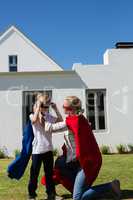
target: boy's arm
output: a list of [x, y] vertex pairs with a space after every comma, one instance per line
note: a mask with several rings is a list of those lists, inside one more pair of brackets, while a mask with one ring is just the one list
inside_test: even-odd
[[39, 114], [40, 104], [40, 102], [37, 102], [36, 107], [35, 109], [34, 107], [34, 112], [30, 117], [31, 121], [33, 124], [37, 122]]
[[62, 116], [58, 109], [56, 104], [55, 103], [51, 103], [51, 106], [55, 112], [57, 116], [55, 123], [56, 122], [62, 122], [63, 120]]

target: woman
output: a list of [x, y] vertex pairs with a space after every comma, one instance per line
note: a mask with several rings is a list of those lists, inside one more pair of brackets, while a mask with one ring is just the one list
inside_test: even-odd
[[[115, 180], [109, 183], [104, 184], [92, 187], [92, 185], [99, 173], [100, 167], [101, 169], [102, 159], [101, 154], [95, 138], [92, 131], [87, 119], [82, 115], [82, 109], [81, 102], [79, 98], [74, 96], [70, 96], [65, 99], [63, 104], [64, 112], [67, 116], [65, 122], [61, 122], [56, 124], [45, 123], [45, 131], [49, 131], [53, 132], [66, 127], [68, 128], [69, 141], [72, 145], [71, 144], [71, 159], [69, 159], [70, 152], [68, 155], [68, 153], [70, 150], [66, 144], [66, 157], [65, 162], [61, 160], [56, 162], [56, 167], [58, 175], [61, 168], [60, 177], [65, 177], [66, 172], [66, 178], [67, 182], [70, 182], [72, 173], [71, 166], [75, 163], [73, 181], [71, 183], [71, 189], [73, 189], [73, 200], [83, 200], [101, 197], [103, 194], [103, 192], [112, 191], [117, 199], [120, 199], [120, 184], [118, 180]], [[65, 171], [64, 175], [62, 174], [64, 169]], [[64, 163], [64, 168], [63, 166]]]

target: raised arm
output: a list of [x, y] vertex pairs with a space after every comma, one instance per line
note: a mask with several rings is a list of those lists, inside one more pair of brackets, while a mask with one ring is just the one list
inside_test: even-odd
[[56, 122], [62, 122], [63, 120], [62, 116], [59, 110], [58, 109], [56, 104], [52, 102], [51, 105], [51, 106], [55, 112], [57, 117]]
[[34, 108], [34, 112], [30, 117], [30, 119], [33, 124], [37, 122], [39, 115], [40, 106], [40, 102], [38, 101], [36, 104], [36, 106], [35, 104], [33, 110]]

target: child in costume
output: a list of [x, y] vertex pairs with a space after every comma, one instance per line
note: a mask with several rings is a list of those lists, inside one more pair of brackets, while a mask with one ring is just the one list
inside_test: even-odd
[[[54, 200], [55, 198], [55, 186], [53, 180], [53, 153], [52, 136], [51, 132], [45, 132], [44, 127], [44, 120], [52, 124], [58, 121], [62, 121], [62, 117], [59, 112], [55, 104], [53, 102], [51, 105], [51, 100], [47, 94], [38, 94], [37, 96], [37, 100], [34, 106], [34, 112], [29, 116], [32, 124], [34, 139], [32, 143], [32, 163], [30, 171], [30, 178], [28, 186], [29, 198], [30, 199], [34, 199], [37, 195], [36, 193], [38, 178], [42, 162], [43, 164], [44, 170], [46, 178], [46, 192], [48, 196], [48, 200]], [[49, 109], [50, 104], [56, 113], [57, 117], [58, 118], [56, 118], [49, 114], [48, 109], [49, 111]]]
[[[73, 191], [73, 200], [86, 200], [94, 198], [98, 199], [104, 193], [108, 191], [113, 191], [113, 193], [117, 199], [120, 199], [120, 184], [118, 180], [115, 180], [109, 183], [104, 184], [96, 186], [92, 186], [99, 173], [100, 167], [101, 169], [102, 159], [101, 154], [95, 138], [92, 131], [88, 121], [82, 114], [82, 108], [80, 99], [74, 96], [68, 96], [64, 101], [63, 107], [64, 111], [67, 115], [65, 122], [59, 122], [62, 123], [62, 128], [66, 126], [68, 129], [69, 140], [73, 143], [71, 151], [71, 155], [75, 155], [70, 158], [68, 155], [68, 150], [70, 151], [66, 145], [65, 148], [66, 156], [64, 160], [57, 160], [55, 167], [55, 172], [57, 176], [56, 182], [62, 183], [66, 183], [63, 185], [67, 185], [66, 182], [69, 183], [69, 191]], [[53, 131], [51, 132], [58, 131], [57, 124], [51, 124], [46, 122], [44, 126], [46, 131]], [[73, 164], [75, 171], [74, 170], [75, 175], [73, 177], [74, 179], [71, 183], [71, 174], [74, 172], [70, 169]], [[69, 162], [66, 161], [69, 160]]]

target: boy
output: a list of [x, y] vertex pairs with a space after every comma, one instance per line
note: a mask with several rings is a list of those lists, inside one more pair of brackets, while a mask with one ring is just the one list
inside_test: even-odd
[[[35, 199], [37, 195], [36, 193], [38, 178], [42, 162], [43, 162], [43, 165], [46, 178], [46, 191], [48, 198], [48, 200], [54, 200], [55, 198], [55, 187], [52, 176], [53, 176], [53, 155], [52, 134], [49, 132], [46, 133], [43, 127], [44, 127], [44, 120], [51, 123], [62, 121], [62, 117], [56, 106], [56, 104], [52, 103], [51, 104], [51, 100], [47, 94], [38, 94], [37, 96], [37, 100], [33, 108], [33, 113], [29, 116], [31, 121], [33, 130], [34, 138], [32, 145], [32, 163], [30, 171], [30, 178], [28, 186], [29, 198], [30, 199], [35, 200]], [[55, 112], [57, 116], [57, 118], [56, 118], [49, 114], [48, 110], [49, 110], [50, 105], [51, 105]]]

